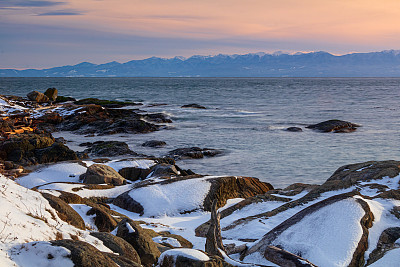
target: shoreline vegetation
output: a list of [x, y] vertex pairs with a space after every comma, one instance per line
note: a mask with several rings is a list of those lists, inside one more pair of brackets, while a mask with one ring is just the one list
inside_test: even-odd
[[[163, 157], [154, 157], [136, 153], [125, 143], [117, 140], [103, 141], [102, 136], [117, 134], [145, 134], [150, 132], [167, 130], [173, 121], [164, 113], [148, 113], [140, 109], [141, 103], [101, 100], [93, 98], [77, 100], [73, 98], [58, 96], [58, 89], [50, 88], [44, 93], [33, 91], [25, 97], [0, 95], [0, 241], [0, 266], [134, 266], [397, 266], [400, 257], [400, 162], [393, 160], [356, 163], [340, 167], [321, 185], [296, 183], [281, 190], [254, 177], [204, 175], [179, 167], [179, 159], [223, 156], [223, 149], [188, 147], [172, 150]], [[307, 126], [325, 135], [329, 132], [346, 133], [357, 130], [360, 125], [335, 119]], [[66, 131], [85, 136], [95, 136], [99, 141], [82, 143], [83, 152], [72, 151], [63, 137], [54, 138], [52, 132]], [[165, 145], [163, 140], [150, 140], [142, 145], [156, 149]], [[202, 105], [182, 103], [182, 108], [206, 109]], [[285, 130], [295, 133], [302, 128], [292, 127]]]

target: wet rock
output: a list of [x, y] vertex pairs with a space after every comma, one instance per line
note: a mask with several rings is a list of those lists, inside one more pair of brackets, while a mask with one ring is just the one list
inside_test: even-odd
[[99, 105], [85, 105], [75, 115], [65, 119], [65, 121], [59, 126], [60, 130], [73, 131], [79, 134], [90, 135], [90, 134], [107, 135], [121, 133], [146, 133], [158, 130], [160, 126], [142, 120], [142, 115], [136, 113], [132, 110], [112, 109], [105, 108]]
[[155, 243], [152, 239], [142, 228], [139, 224], [129, 219], [124, 219], [119, 222], [117, 230], [117, 236], [122, 238], [132, 245], [135, 250], [137, 251], [140, 257], [142, 265], [148, 267], [152, 266], [156, 263], [160, 253]]
[[183, 108], [189, 108], [202, 109], [206, 109], [206, 107], [200, 105], [195, 103], [191, 103], [193, 104], [187, 104], [180, 107]]
[[[122, 155], [138, 155], [134, 151], [130, 150], [128, 145], [124, 142], [118, 141], [96, 141], [98, 142], [90, 143], [84, 143], [85, 146], [88, 146], [88, 149], [84, 150], [85, 153], [89, 153], [96, 156], [105, 157], [110, 157]], [[83, 145], [82, 143], [81, 146]]]
[[85, 266], [108, 267], [117, 267], [118, 265], [109, 257], [105, 254], [100, 251], [93, 246], [85, 242], [77, 240], [58, 240], [56, 241], [50, 241], [53, 246], [59, 246], [67, 248], [71, 253], [70, 257], [73, 262], [75, 266], [81, 266], [81, 267]]
[[85, 225], [84, 221], [78, 213], [70, 206], [65, 202], [59, 198], [47, 193], [42, 193], [42, 196], [47, 199], [52, 208], [56, 210], [58, 216], [64, 221], [78, 228], [83, 230], [86, 228]]
[[57, 98], [58, 94], [58, 90], [55, 88], [49, 88], [45, 91], [44, 95], [48, 97], [50, 99], [48, 100], [55, 101]]
[[140, 266], [141, 262], [140, 263], [140, 258], [138, 254], [134, 248], [128, 242], [123, 239], [119, 237], [109, 233], [99, 232], [92, 232], [91, 235], [101, 240], [106, 247], [107, 247], [115, 253], [116, 253], [127, 258], [128, 258], [136, 263]]
[[191, 148], [181, 148], [170, 151], [167, 156], [170, 157], [174, 158], [175, 160], [189, 158], [197, 159], [205, 157], [214, 157], [214, 156], [222, 154], [221, 150], [205, 148], [193, 147], [189, 147]]
[[172, 123], [172, 120], [166, 115], [162, 113], [153, 113], [149, 114], [143, 115], [143, 119], [146, 119], [144, 120], [149, 121], [159, 123]]
[[350, 122], [338, 120], [329, 120], [317, 124], [306, 126], [306, 128], [322, 131], [320, 132], [343, 132], [341, 133], [354, 131], [361, 126]]
[[117, 172], [112, 168], [108, 166], [100, 164], [94, 164], [90, 166], [89, 166], [85, 174], [82, 174], [80, 177], [81, 180], [83, 180], [83, 183], [90, 184], [103, 184], [105, 183], [115, 185], [121, 185], [126, 184], [125, 178], [124, 178]]
[[302, 128], [298, 127], [290, 127], [286, 129], [286, 131], [293, 132], [302, 132], [303, 131]]
[[27, 94], [28, 99], [29, 99], [38, 103], [42, 103], [50, 101], [49, 100], [49, 98], [45, 95], [44, 94], [37, 91], [33, 91]]
[[152, 147], [156, 148], [165, 146], [166, 144], [167, 143], [163, 141], [153, 140], [149, 140], [151, 141], [146, 141], [146, 142], [142, 144], [142, 146], [147, 147]]

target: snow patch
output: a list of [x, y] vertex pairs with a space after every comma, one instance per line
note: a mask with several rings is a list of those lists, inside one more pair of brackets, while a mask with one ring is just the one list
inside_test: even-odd
[[66, 267], [72, 267], [75, 265], [69, 257], [71, 253], [68, 249], [58, 246], [52, 246], [51, 242], [40, 241], [38, 242], [34, 242], [28, 243], [14, 247], [11, 251], [11, 257], [18, 265], [23, 266], [36, 266], [57, 267], [61, 266]]
[[131, 190], [129, 194], [130, 197], [140, 203], [144, 207], [144, 216], [157, 217], [164, 215], [171, 215], [186, 211], [192, 211], [202, 207], [204, 199], [209, 191], [211, 184], [203, 178], [199, 178], [195, 179], [191, 179], [174, 182], [167, 184], [156, 184]]
[[168, 250], [162, 253], [159, 259], [158, 264], [160, 264], [166, 256], [172, 257], [175, 259], [179, 256], [185, 257], [193, 260], [202, 261], [209, 261], [210, 259], [207, 255], [202, 252], [198, 250], [185, 248], [177, 248], [179, 249], [174, 249]]

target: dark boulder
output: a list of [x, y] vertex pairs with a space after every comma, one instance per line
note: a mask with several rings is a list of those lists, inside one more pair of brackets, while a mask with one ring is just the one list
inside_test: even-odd
[[139, 105], [143, 105], [141, 103], [127, 102], [118, 101], [114, 100], [103, 100], [95, 98], [85, 98], [87, 99], [83, 99], [73, 102], [78, 105], [82, 105], [93, 104], [98, 105], [109, 108], [119, 108], [127, 106]]
[[45, 91], [44, 95], [45, 95], [50, 99], [48, 100], [55, 101], [57, 99], [58, 95], [58, 90], [55, 88], [49, 88]]
[[337, 120], [329, 120], [317, 124], [306, 126], [306, 128], [317, 130], [323, 132], [338, 132], [342, 133], [355, 131], [360, 125], [345, 121]]
[[100, 164], [94, 164], [90, 166], [89, 166], [86, 172], [80, 176], [80, 179], [83, 180], [83, 183], [90, 184], [104, 184], [104, 183], [116, 185], [121, 185], [126, 184], [126, 180], [117, 172], [112, 168], [108, 166]]
[[206, 109], [206, 107], [200, 105], [195, 103], [191, 103], [193, 104], [187, 104], [180, 107], [183, 108], [189, 108], [202, 109]]
[[58, 216], [64, 221], [78, 228], [83, 230], [86, 228], [85, 225], [84, 221], [78, 213], [70, 206], [65, 202], [59, 198], [47, 193], [42, 193], [42, 196], [49, 202], [50, 206], [56, 210]]
[[152, 113], [144, 115], [143, 114], [143, 119], [145, 119], [145, 120], [157, 123], [172, 123], [172, 120], [166, 115], [162, 113]]
[[298, 127], [290, 127], [286, 129], [286, 131], [293, 132], [302, 132], [303, 131], [302, 128]]
[[142, 146], [147, 147], [152, 147], [156, 148], [165, 146], [166, 144], [167, 143], [163, 141], [153, 140], [149, 140], [151, 141], [146, 141], [146, 142], [142, 144]]
[[44, 94], [37, 91], [33, 91], [29, 93], [28, 92], [27, 96], [29, 100], [34, 101], [38, 103], [42, 103], [50, 101], [49, 100], [49, 98], [45, 95]]
[[117, 230], [117, 236], [122, 238], [132, 245], [135, 250], [137, 251], [140, 257], [142, 265], [148, 267], [152, 266], [157, 263], [157, 260], [160, 255], [160, 251], [158, 249], [156, 243], [152, 239], [142, 228], [139, 224], [129, 219], [124, 219], [119, 222]]
[[80, 267], [117, 267], [118, 265], [109, 257], [104, 253], [95, 248], [94, 246], [82, 241], [76, 240], [58, 240], [56, 241], [50, 241], [53, 246], [57, 246], [64, 247], [70, 251], [71, 255], [70, 257], [73, 262], [75, 266]]
[[76, 101], [76, 99], [72, 97], [61, 96], [57, 96], [56, 101], [54, 102], [59, 103], [70, 101]]
[[138, 202], [133, 199], [129, 196], [129, 191], [118, 196], [113, 200], [113, 204], [123, 209], [142, 215], [144, 214], [144, 209], [142, 205]]
[[130, 150], [128, 145], [124, 142], [118, 141], [96, 141], [98, 142], [90, 143], [83, 143], [89, 148], [83, 151], [86, 153], [89, 153], [96, 156], [105, 157], [109, 157], [123, 155], [138, 155], [134, 151]]
[[177, 160], [178, 159], [190, 158], [197, 159], [202, 158], [206, 156], [211, 157], [222, 154], [221, 150], [205, 148], [193, 147], [189, 147], [191, 148], [181, 148], [170, 151], [167, 156], [173, 158]]
[[127, 167], [120, 169], [118, 172], [121, 176], [128, 180], [135, 181], [139, 180], [139, 179], [143, 180], [144, 179], [150, 174], [151, 170], [152, 169], [143, 169], [136, 167]]

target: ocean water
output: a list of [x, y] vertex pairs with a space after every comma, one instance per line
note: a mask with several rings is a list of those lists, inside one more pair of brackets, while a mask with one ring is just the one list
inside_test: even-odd
[[[194, 146], [220, 149], [224, 151], [223, 156], [194, 160], [182, 160], [177, 163], [181, 168], [189, 168], [198, 173], [214, 175], [239, 175], [256, 177], [273, 185], [279, 189], [293, 183], [323, 183], [341, 165], [373, 160], [400, 159], [400, 78], [0, 78], [0, 94], [11, 94], [23, 96], [33, 90], [43, 91], [50, 87], [56, 87], [61, 95], [74, 97], [78, 99], [90, 97], [117, 100], [129, 100], [145, 103], [140, 109], [150, 112], [164, 112], [170, 115], [173, 121], [168, 129], [148, 134], [104, 136], [96, 137], [95, 140], [117, 140], [126, 141], [135, 152], [161, 156], [176, 148]], [[318, 123], [330, 119], [340, 119], [363, 125], [352, 133], [320, 133], [305, 128], [306, 125]], [[167, 146], [161, 149], [145, 148], [141, 146], [142, 142], [154, 139], [167, 141]], [[62, 133], [70, 141], [69, 146], [77, 149], [80, 142], [93, 141], [94, 139]], [[206, 110], [190, 109], [181, 109], [182, 104], [197, 103], [206, 107]], [[288, 132], [283, 130], [292, 126], [302, 127], [304, 132]], [[167, 105], [151, 107], [154, 103]]]

